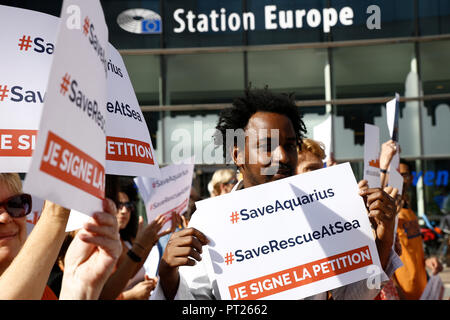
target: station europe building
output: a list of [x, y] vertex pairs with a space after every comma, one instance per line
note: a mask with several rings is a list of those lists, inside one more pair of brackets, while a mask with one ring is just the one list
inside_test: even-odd
[[[195, 185], [203, 196], [208, 196], [207, 185], [214, 171], [226, 165], [204, 159], [205, 152], [211, 150], [211, 133], [216, 125], [220, 110], [230, 107], [233, 98], [241, 96], [249, 82], [254, 87], [268, 86], [274, 92], [294, 92], [298, 107], [303, 114], [309, 137], [313, 137], [313, 128], [331, 115], [332, 121], [332, 147], [337, 162], [349, 161], [358, 180], [363, 177], [364, 123], [377, 125], [381, 132], [381, 143], [389, 139], [386, 117], [386, 102], [398, 93], [400, 97], [399, 140], [403, 157], [412, 165], [414, 187], [411, 193], [413, 210], [420, 215], [439, 217], [443, 215], [445, 198], [449, 196], [450, 138], [450, 70], [447, 66], [450, 59], [450, 2], [445, 0], [241, 0], [158, 0], [136, 1], [102, 0], [102, 5], [109, 30], [109, 40], [122, 54], [151, 134], [159, 163], [167, 164], [183, 151], [185, 156], [194, 155], [196, 160]], [[15, 0], [16, 6], [60, 16], [62, 1], [39, 2]]]

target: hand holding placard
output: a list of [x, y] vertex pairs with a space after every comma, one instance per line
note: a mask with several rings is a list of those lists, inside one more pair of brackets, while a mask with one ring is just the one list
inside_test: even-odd
[[172, 235], [161, 259], [159, 268], [160, 282], [165, 296], [168, 300], [172, 300], [176, 293], [178, 288], [179, 278], [178, 268], [181, 266], [193, 266], [198, 261], [202, 260], [200, 254], [202, 254], [204, 245], [208, 244], [209, 241], [203, 233], [194, 228], [188, 228], [177, 232]]
[[[394, 197], [395, 199], [396, 191], [392, 187], [388, 187], [384, 190], [376, 188], [361, 190], [360, 194], [364, 199], [369, 212], [369, 218], [375, 231], [377, 248], [383, 270], [386, 267], [392, 246], [394, 242], [396, 207]], [[388, 194], [392, 193], [393, 197]]]
[[[363, 200], [358, 195], [358, 187], [348, 163], [287, 178], [234, 192], [218, 197], [196, 202], [197, 210], [189, 225], [203, 232], [214, 244], [207, 247], [212, 266], [206, 265], [210, 281], [216, 281], [222, 299], [230, 299], [235, 297], [241, 299], [297, 299], [310, 296], [361, 280], [368, 277], [367, 268], [374, 263], [378, 267], [379, 273], [383, 274], [371, 226]], [[369, 199], [368, 204], [374, 223], [379, 222], [378, 234], [382, 237], [378, 242], [383, 254], [383, 266], [388, 262], [385, 256], [386, 247], [390, 250], [392, 244], [384, 233], [383, 228], [389, 229], [389, 216], [386, 212], [391, 208], [383, 202], [388, 199], [383, 192], [369, 190], [365, 191]], [[240, 219], [232, 218], [234, 213]], [[182, 272], [189, 272], [187, 267]]]

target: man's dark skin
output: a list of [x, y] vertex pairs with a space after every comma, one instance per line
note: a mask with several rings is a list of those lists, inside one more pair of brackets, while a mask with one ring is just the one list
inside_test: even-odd
[[[258, 133], [260, 129], [267, 129], [267, 137], [270, 138], [270, 129], [279, 129], [279, 144], [274, 150], [270, 150], [270, 141], [245, 138], [245, 150], [240, 150], [236, 145], [232, 152], [233, 159], [243, 176], [244, 189], [250, 187], [284, 178], [295, 174], [298, 159], [297, 146], [297, 138], [291, 121], [287, 116], [272, 112], [256, 112], [248, 121], [245, 131]], [[178, 289], [179, 278], [178, 267], [186, 265], [193, 266], [196, 262], [201, 260], [202, 246], [207, 244], [207, 238], [203, 233], [193, 228], [187, 228], [173, 234], [168, 242], [159, 266], [160, 283], [166, 299], [170, 300], [174, 298]], [[386, 267], [392, 246], [395, 220], [395, 204], [393, 199], [385, 192], [379, 189], [365, 189], [360, 192], [369, 210], [369, 217], [375, 230], [377, 247], [383, 269]], [[270, 162], [265, 161], [258, 149], [267, 150], [266, 156], [271, 158]], [[275, 170], [273, 175], [262, 174], [275, 165], [279, 170]], [[251, 165], [248, 159], [257, 159], [257, 163]], [[265, 142], [268, 146], [263, 145]]]

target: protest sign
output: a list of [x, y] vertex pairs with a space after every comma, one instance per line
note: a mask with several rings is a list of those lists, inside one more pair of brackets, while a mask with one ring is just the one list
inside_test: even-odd
[[399, 152], [400, 148], [398, 143], [396, 143], [396, 152], [393, 157], [390, 163], [388, 172], [388, 181], [387, 186], [390, 186], [398, 189], [398, 194], [401, 195], [403, 190], [402, 191], [404, 181], [403, 177], [400, 173], [399, 168], [400, 161]]
[[29, 235], [33, 229], [40, 217], [44, 204], [44, 200], [34, 196], [32, 196], [32, 209], [31, 213], [27, 215], [26, 220], [27, 234]]
[[326, 157], [323, 161], [325, 161], [326, 162], [329, 158], [331, 154], [332, 150], [331, 151], [332, 141], [332, 118], [330, 114], [325, 121], [318, 125], [313, 128], [313, 139], [315, 140], [323, 143], [325, 147], [325, 151]]
[[41, 198], [47, 199], [65, 207], [78, 210], [89, 215], [97, 210], [101, 210], [105, 191], [106, 105], [107, 89], [106, 85], [107, 69], [106, 53], [108, 42], [108, 32], [101, 6], [99, 1], [86, 1], [82, 2], [65, 0], [63, 4], [53, 60], [49, 76], [36, 145], [30, 168], [25, 180], [24, 187], [25, 191]]
[[349, 163], [345, 163], [233, 192], [220, 196], [196, 202], [197, 211], [190, 222], [190, 226], [198, 229], [208, 237], [211, 243], [204, 248], [208, 253], [206, 261], [210, 260], [207, 269], [210, 279], [217, 282], [221, 299], [300, 299], [377, 275], [381, 279], [387, 279], [381, 267], [372, 229], [363, 200], [358, 194], [358, 187]]
[[110, 43], [108, 49], [108, 78], [107, 82], [108, 90], [108, 101], [106, 107], [107, 112], [106, 145], [106, 173], [111, 174], [137, 176], [159, 177], [159, 168], [146, 122], [140, 108], [124, 63], [120, 54]]
[[363, 179], [368, 181], [369, 188], [377, 188], [381, 187], [380, 172], [380, 129], [376, 126], [365, 123], [364, 144], [364, 172]]
[[399, 112], [399, 97], [400, 97], [398, 93], [395, 93], [395, 98], [391, 100], [386, 103], [386, 108], [387, 124], [389, 131], [390, 136], [393, 141], [398, 141], [398, 134]]
[[137, 177], [133, 180], [137, 186], [145, 204], [147, 219], [149, 223], [154, 220], [157, 216], [161, 214], [166, 216], [166, 222], [162, 228], [164, 230], [170, 227], [170, 221], [172, 213], [181, 214], [187, 209], [189, 202], [194, 166], [194, 159], [190, 158], [190, 163], [173, 164], [160, 169], [161, 178], [159, 179], [144, 177]]
[[59, 22], [59, 18], [46, 14], [24, 9], [0, 5], [0, 29], [6, 31], [0, 33], [0, 42], [2, 46], [0, 54], [0, 172], [27, 172], [31, 162], [31, 158], [36, 142], [37, 133], [43, 105], [50, 68], [52, 62], [57, 29]]
[[420, 300], [442, 300], [444, 295], [445, 288], [443, 283], [442, 280], [439, 275], [435, 274], [437, 275], [432, 275], [428, 281], [426, 286], [420, 298]]
[[155, 245], [151, 250], [148, 256], [143, 265], [143, 267], [145, 271], [145, 275], [149, 276], [150, 277], [156, 277], [158, 272], [158, 268], [160, 259], [160, 253], [158, 248], [159, 247]]

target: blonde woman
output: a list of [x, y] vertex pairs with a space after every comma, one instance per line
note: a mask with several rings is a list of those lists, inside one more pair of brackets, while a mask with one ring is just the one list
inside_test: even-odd
[[221, 169], [216, 171], [215, 171], [209, 184], [208, 183], [208, 188], [212, 197], [222, 195], [230, 192], [234, 186], [237, 182], [236, 176], [236, 172], [231, 169]]

